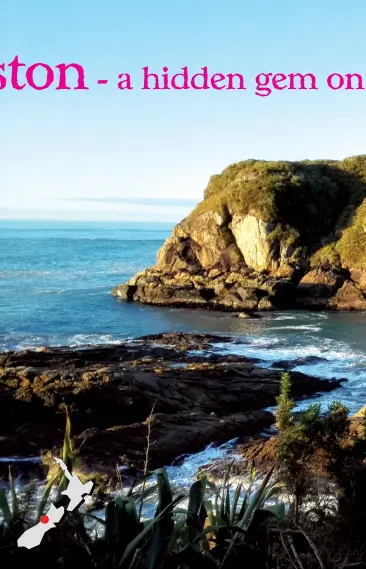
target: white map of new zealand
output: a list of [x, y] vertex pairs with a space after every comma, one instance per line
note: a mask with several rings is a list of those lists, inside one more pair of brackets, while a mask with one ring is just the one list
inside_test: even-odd
[[[24, 547], [28, 549], [32, 549], [40, 544], [46, 532], [56, 527], [56, 524], [61, 520], [65, 513], [65, 506], [56, 507], [52, 502], [50, 508], [47, 513], [41, 516], [39, 523], [25, 531], [17, 541], [18, 547]], [[54, 457], [54, 459], [60, 466], [65, 473], [65, 477], [69, 480], [68, 488], [61, 493], [68, 497], [70, 501], [66, 511], [74, 511], [84, 500], [84, 496], [90, 494], [93, 488], [94, 483], [90, 481], [84, 484], [76, 475], [72, 475], [68, 470], [65, 464], [61, 459]]]

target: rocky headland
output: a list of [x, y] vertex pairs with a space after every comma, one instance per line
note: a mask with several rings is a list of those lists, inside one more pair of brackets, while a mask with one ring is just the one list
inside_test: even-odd
[[339, 161], [272, 162], [249, 160], [231, 165], [219, 175], [212, 176], [204, 193], [204, 199], [189, 216], [179, 223], [158, 253], [156, 265], [137, 274], [126, 283], [115, 288], [113, 294], [120, 299], [164, 306], [195, 307], [234, 311], [255, 311], [290, 308], [366, 311], [366, 156], [358, 156]]
[[[260, 361], [236, 355], [225, 355], [215, 352], [214, 345], [218, 342], [235, 343], [232, 338], [176, 333], [145, 337], [114, 346], [87, 347], [82, 349], [60, 348], [41, 348], [34, 351], [8, 352], [0, 355], [0, 456], [35, 456], [50, 449], [56, 448], [62, 443], [65, 420], [65, 404], [70, 411], [75, 448], [79, 449], [79, 460], [84, 470], [111, 473], [118, 464], [130, 468], [141, 469], [144, 461], [147, 431], [147, 419], [153, 409], [151, 429], [150, 468], [170, 464], [180, 454], [198, 452], [211, 442], [223, 443], [234, 437], [247, 437], [257, 435], [274, 423], [274, 416], [266, 408], [275, 404], [279, 391], [281, 370], [260, 368]], [[320, 379], [292, 372], [293, 397], [297, 399], [335, 389], [343, 381]]]

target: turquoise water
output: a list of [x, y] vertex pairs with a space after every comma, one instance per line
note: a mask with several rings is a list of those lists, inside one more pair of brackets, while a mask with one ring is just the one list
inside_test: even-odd
[[149, 330], [157, 332], [165, 326], [164, 317], [157, 314], [150, 316], [151, 309], [132, 305], [121, 306], [110, 294], [114, 286], [125, 281], [138, 271], [154, 263], [157, 251], [171, 231], [171, 226], [161, 225], [64, 223], [46, 222], [10, 222], [0, 221], [0, 349], [18, 349], [43, 345], [76, 345], [114, 341], [126, 337], [140, 335], [146, 332], [148, 323]]
[[[119, 342], [126, 338], [166, 331], [204, 332], [233, 335], [246, 342], [242, 346], [221, 345], [220, 349], [262, 358], [269, 367], [273, 361], [315, 355], [326, 359], [321, 362], [296, 368], [307, 373], [324, 377], [346, 377], [349, 381], [336, 395], [344, 399], [353, 412], [366, 403], [366, 314], [336, 314], [292, 311], [263, 314], [261, 320], [234, 319], [230, 313], [215, 313], [207, 311], [151, 307], [118, 301], [110, 294], [114, 286], [123, 282], [140, 270], [154, 264], [157, 251], [171, 232], [172, 225], [162, 224], [88, 223], [0, 221], [0, 350], [30, 348], [46, 345], [80, 345]], [[330, 396], [321, 396], [325, 405]]]

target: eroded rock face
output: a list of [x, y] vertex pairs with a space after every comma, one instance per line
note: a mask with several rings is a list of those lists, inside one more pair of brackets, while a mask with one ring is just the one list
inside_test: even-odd
[[[189, 215], [177, 225], [158, 253], [156, 264], [114, 289], [113, 294], [120, 299], [165, 306], [193, 307], [237, 311], [267, 310], [289, 308], [344, 310], [366, 310], [366, 261], [363, 257], [366, 246], [362, 213], [366, 209], [366, 196], [356, 215], [356, 204], [352, 203], [353, 188], [362, 186], [366, 195], [366, 182], [355, 174], [355, 163], [359, 164], [358, 172], [365, 171], [366, 157], [359, 157], [337, 165], [333, 164], [247, 161], [229, 166], [220, 175], [212, 177], [204, 194], [204, 199]], [[346, 181], [351, 202], [347, 203], [344, 185]], [[345, 168], [340, 184], [339, 168]], [[351, 211], [355, 213], [354, 222], [349, 219]]]
[[356, 283], [358, 287], [361, 291], [366, 292], [366, 268], [365, 270], [357, 269], [353, 269], [350, 273], [350, 280], [355, 283]]
[[[258, 368], [255, 361], [241, 356], [216, 354], [212, 349], [214, 342], [233, 341], [228, 338], [183, 334], [162, 334], [157, 336], [146, 337], [125, 345], [83, 349], [50, 349], [4, 354], [0, 356], [0, 456], [35, 456], [43, 450], [61, 444], [65, 420], [64, 405], [69, 407], [76, 446], [80, 448], [80, 460], [90, 469], [113, 472], [117, 463], [140, 468], [144, 459], [147, 429], [146, 420], [154, 405], [154, 417], [152, 425], [151, 467], [166, 465], [180, 454], [199, 451], [212, 442], [222, 443], [234, 437], [251, 435], [260, 432], [274, 422], [273, 415], [264, 409], [274, 404], [279, 391], [281, 371]], [[340, 385], [340, 381], [319, 379], [294, 372], [292, 376], [294, 398], [298, 398], [333, 389]], [[189, 350], [202, 350], [203, 355], [189, 355]]]
[[362, 291], [359, 287], [357, 283], [346, 281], [329, 302], [327, 307], [332, 310], [349, 310], [366, 311], [366, 293]]
[[271, 233], [274, 229], [274, 224], [265, 222], [252, 215], [240, 216], [234, 215], [232, 220], [231, 227], [232, 232], [235, 238], [236, 243], [247, 265], [258, 271], [265, 271], [272, 268], [273, 259], [271, 243], [268, 238]]
[[211, 268], [218, 264], [222, 263], [224, 256], [230, 265], [235, 264], [242, 261], [242, 256], [231, 233], [227, 228], [223, 218], [214, 212], [205, 212], [194, 222], [186, 220], [177, 225], [173, 231], [172, 237], [168, 239], [158, 253], [156, 268], [168, 274], [183, 270], [193, 273]]
[[297, 286], [296, 295], [297, 304], [305, 308], [318, 308], [323, 309], [328, 307], [330, 300], [337, 291], [343, 284], [345, 278], [331, 270], [327, 271], [320, 269], [313, 269], [304, 275]]
[[192, 220], [185, 220], [174, 229], [172, 237], [167, 240], [158, 252], [156, 265], [137, 274], [125, 284], [114, 288], [113, 295], [121, 299], [159, 305], [196, 307], [238, 311], [271, 310], [278, 306], [290, 306], [295, 292], [295, 285], [290, 281], [294, 271], [289, 267], [283, 247], [280, 259], [276, 260], [273, 244], [269, 238], [273, 225], [262, 222], [252, 215], [244, 217], [233, 217], [232, 221], [211, 212], [206, 212]]

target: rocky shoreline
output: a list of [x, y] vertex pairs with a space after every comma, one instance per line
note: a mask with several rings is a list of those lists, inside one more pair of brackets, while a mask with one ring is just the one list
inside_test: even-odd
[[[79, 450], [79, 460], [82, 469], [89, 472], [112, 473], [117, 465], [138, 470], [142, 468], [145, 454], [148, 417], [154, 407], [151, 429], [150, 468], [169, 464], [180, 454], [198, 452], [211, 442], [222, 443], [238, 436], [243, 442], [249, 437], [257, 436], [274, 422], [274, 417], [266, 408], [274, 404], [279, 391], [281, 371], [259, 367], [261, 361], [240, 356], [215, 353], [215, 343], [236, 343], [231, 337], [175, 333], [148, 336], [114, 346], [86, 347], [82, 349], [60, 348], [40, 348], [34, 351], [8, 352], [0, 355], [0, 456], [33, 456], [59, 446], [62, 442], [65, 419], [65, 404], [70, 411], [75, 445]], [[293, 398], [298, 399], [337, 388], [343, 380], [326, 380], [292, 372]]]
[[171, 235], [158, 252], [156, 264], [142, 271], [114, 289], [113, 294], [120, 299], [161, 306], [194, 307], [233, 311], [261, 311], [293, 308], [342, 311], [366, 311], [366, 156], [348, 158], [341, 162], [269, 162], [258, 160], [248, 160], [228, 166], [221, 174], [212, 176], [204, 193], [204, 198], [188, 216], [175, 226]]
[[252, 270], [247, 267], [239, 266], [234, 267], [228, 272], [219, 269], [203, 270], [191, 274], [185, 270], [171, 273], [158, 265], [137, 274], [126, 283], [115, 287], [112, 293], [117, 299], [159, 306], [196, 308], [235, 312], [252, 313], [264, 311], [292, 309], [343, 311], [366, 311], [366, 271], [341, 271], [317, 269], [283, 278]]

